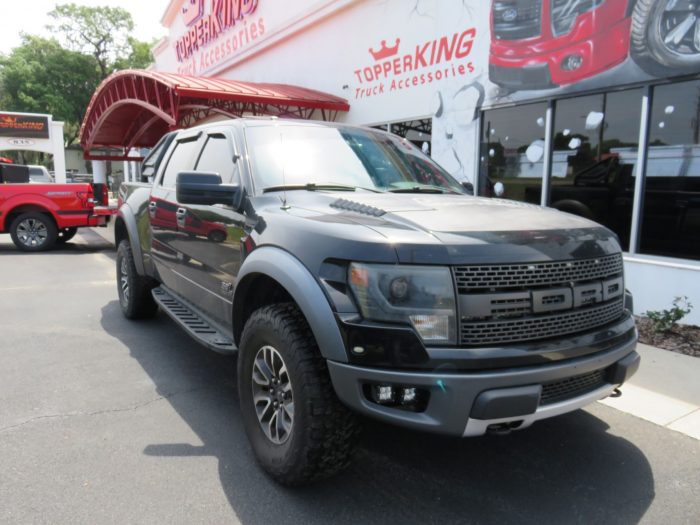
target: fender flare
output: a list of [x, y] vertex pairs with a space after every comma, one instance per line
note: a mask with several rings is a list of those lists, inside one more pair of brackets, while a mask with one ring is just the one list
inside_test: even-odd
[[[321, 286], [305, 266], [295, 257], [288, 252], [276, 247], [261, 247], [254, 250], [244, 261], [238, 275], [238, 284], [242, 283], [246, 277], [252, 274], [261, 274], [273, 279], [288, 292], [300, 309], [308, 323], [323, 357], [332, 361], [348, 362], [345, 345], [329, 302], [322, 290]], [[233, 312], [240, 311], [245, 291], [240, 293], [241, 286], [237, 286], [234, 295]]]
[[[128, 204], [123, 204], [119, 209], [117, 215], [117, 220], [122, 220], [126, 229], [136, 269], [138, 274], [143, 276], [146, 275], [143, 260], [143, 256], [139, 240], [139, 235], [135, 216], [131, 208]], [[118, 248], [118, 242], [116, 247]]]
[[[57, 213], [58, 207], [56, 203], [49, 199], [40, 195], [35, 195], [19, 194], [11, 197], [3, 204], [3, 208], [7, 211], [3, 213], [3, 223], [5, 222], [7, 217], [11, 215], [15, 209], [24, 206], [33, 206], [44, 209], [46, 213], [50, 214], [59, 229], [60, 228]], [[4, 229], [8, 231], [11, 225], [4, 223]]]

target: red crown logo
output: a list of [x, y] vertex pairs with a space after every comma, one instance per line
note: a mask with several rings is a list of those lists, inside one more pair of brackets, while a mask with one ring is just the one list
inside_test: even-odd
[[186, 26], [190, 26], [202, 16], [204, 12], [204, 0], [185, 0], [181, 9], [184, 22]]
[[394, 47], [387, 47], [385, 39], [381, 41], [381, 49], [378, 51], [374, 51], [371, 47], [369, 50], [370, 53], [376, 61], [382, 60], [388, 58], [397, 54], [399, 49], [400, 41], [397, 37]]

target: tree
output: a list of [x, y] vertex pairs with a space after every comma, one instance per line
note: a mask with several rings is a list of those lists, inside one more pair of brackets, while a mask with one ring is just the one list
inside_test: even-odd
[[138, 67], [145, 67], [152, 62], [149, 44], [137, 40], [129, 35], [135, 28], [131, 14], [123, 8], [81, 6], [71, 3], [56, 6], [48, 15], [56, 21], [55, 25], [50, 25], [49, 29], [72, 50], [91, 55], [95, 60], [102, 80], [117, 68]]
[[23, 35], [22, 45], [16, 48], [7, 56], [0, 55], [0, 108], [14, 111], [52, 114], [55, 120], [65, 121], [65, 136], [66, 146], [74, 143], [78, 135], [81, 121], [90, 99], [100, 81], [100, 74], [92, 58], [78, 52], [65, 49], [54, 39]]
[[145, 69], [151, 65], [154, 60], [151, 50], [157, 41], [149, 42], [140, 41], [132, 37], [128, 37], [128, 41], [130, 49], [128, 56], [119, 58], [115, 61], [114, 69], [118, 70], [125, 69]]

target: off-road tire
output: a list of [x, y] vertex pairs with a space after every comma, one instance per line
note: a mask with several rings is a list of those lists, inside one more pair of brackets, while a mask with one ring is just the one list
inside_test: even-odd
[[[257, 459], [264, 470], [279, 483], [289, 486], [304, 485], [333, 475], [350, 464], [359, 436], [359, 425], [354, 415], [340, 403], [333, 389], [325, 361], [321, 355], [313, 335], [303, 315], [295, 304], [286, 303], [262, 307], [254, 312], [245, 324], [239, 347], [238, 368], [238, 389], [244, 427]], [[282, 356], [288, 372], [294, 399], [294, 418], [288, 439], [277, 445], [266, 435], [258, 418], [253, 401], [253, 369], [255, 357], [263, 346], [271, 346]]]
[[64, 244], [71, 240], [77, 233], [78, 228], [74, 227], [70, 227], [68, 228], [64, 228], [58, 231], [58, 235], [56, 241], [59, 244]]
[[[45, 251], [53, 247], [56, 241], [58, 234], [57, 228], [51, 216], [45, 213], [35, 212], [28, 212], [17, 216], [12, 222], [10, 229], [11, 238], [13, 242], [19, 250], [29, 252], [36, 252]], [[33, 241], [22, 241], [22, 228], [26, 228], [29, 224], [33, 224], [41, 229], [43, 237], [40, 243], [35, 245], [29, 244]]]
[[116, 268], [116, 273], [120, 307], [125, 317], [132, 319], [141, 319], [153, 317], [157, 311], [158, 306], [151, 294], [152, 289], [157, 285], [155, 281], [147, 277], [139, 275], [136, 269], [129, 241], [123, 239], [119, 244], [117, 251]]
[[631, 56], [638, 66], [651, 75], [657, 77], [666, 77], [670, 75], [677, 75], [696, 72], [700, 69], [700, 53], [696, 55], [688, 55], [688, 58], [684, 58], [671, 52], [654, 29], [657, 18], [662, 15], [666, 2], [662, 0], [637, 0], [632, 12], [630, 51]]

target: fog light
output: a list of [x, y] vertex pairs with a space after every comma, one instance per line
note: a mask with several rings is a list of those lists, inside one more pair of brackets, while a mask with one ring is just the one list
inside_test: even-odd
[[561, 63], [561, 68], [566, 71], [574, 71], [582, 67], [584, 60], [582, 56], [577, 54], [570, 55], [565, 57]]
[[395, 391], [393, 387], [388, 385], [374, 385], [372, 388], [372, 396], [374, 401], [379, 404], [390, 404], [394, 403], [395, 397]]
[[417, 399], [417, 393], [416, 388], [412, 387], [408, 387], [400, 389], [400, 403], [404, 405], [415, 403]]

